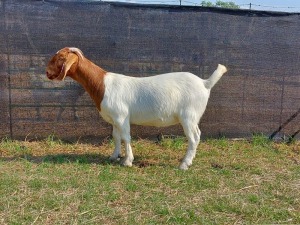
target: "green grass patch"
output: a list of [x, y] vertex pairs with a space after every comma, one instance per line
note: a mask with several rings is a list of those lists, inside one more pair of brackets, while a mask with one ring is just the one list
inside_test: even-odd
[[187, 147], [186, 138], [165, 138], [159, 143], [141, 139], [134, 140], [132, 144], [135, 160], [132, 168], [123, 167], [116, 163], [110, 163], [108, 159], [113, 150], [113, 143], [110, 139], [101, 145], [66, 143], [52, 136], [42, 141], [31, 142], [6, 139], [0, 140], [0, 224], [300, 224], [300, 143], [296, 141], [290, 144], [272, 142], [262, 135], [254, 135], [252, 139], [236, 141], [223, 138], [206, 140], [199, 145], [197, 155], [189, 171], [182, 171], [177, 169]]

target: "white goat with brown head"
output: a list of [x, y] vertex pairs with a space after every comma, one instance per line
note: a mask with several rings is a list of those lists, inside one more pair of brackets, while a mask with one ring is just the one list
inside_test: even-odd
[[201, 134], [198, 124], [206, 108], [210, 94], [210, 90], [227, 70], [225, 66], [219, 64], [217, 68], [208, 80], [204, 80], [190, 73], [184, 72], [177, 72], [141, 78], [132, 77], [114, 73], [108, 72], [99, 67], [86, 58], [80, 50], [76, 48], [63, 48], [54, 55], [48, 64], [47, 71], [47, 77], [50, 79], [62, 80], [68, 76], [80, 83], [89, 94], [95, 103], [98, 110], [103, 119], [113, 125], [113, 136], [115, 145], [115, 149], [110, 159], [117, 160], [121, 151], [121, 139], [125, 144], [125, 157], [122, 164], [126, 166], [131, 166], [134, 159], [130, 143], [131, 139], [130, 132], [130, 124], [149, 126], [168, 126], [180, 123], [188, 140], [188, 148], [186, 154], [181, 163], [180, 168], [186, 170], [191, 165], [199, 143]]

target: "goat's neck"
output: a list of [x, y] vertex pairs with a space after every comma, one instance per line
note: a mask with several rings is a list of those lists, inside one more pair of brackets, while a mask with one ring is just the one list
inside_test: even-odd
[[95, 103], [98, 110], [101, 111], [101, 109], [100, 105], [102, 101], [104, 95], [105, 89], [104, 82], [103, 80], [106, 73], [106, 71], [105, 71], [90, 61], [86, 59], [83, 60], [85, 61], [82, 61], [78, 64], [76, 77], [74, 75], [73, 79], [80, 83], [89, 94]]

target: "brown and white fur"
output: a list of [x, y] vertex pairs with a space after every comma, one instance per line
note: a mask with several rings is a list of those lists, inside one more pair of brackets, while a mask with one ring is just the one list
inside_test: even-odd
[[186, 170], [191, 165], [199, 143], [201, 134], [198, 124], [206, 108], [211, 89], [227, 70], [225, 66], [219, 64], [217, 68], [208, 80], [204, 80], [191, 73], [185, 72], [177, 72], [147, 77], [139, 78], [108, 72], [104, 70], [86, 58], [80, 50], [76, 48], [63, 48], [56, 53], [49, 62], [47, 68], [47, 77], [52, 80], [63, 80], [68, 76], [80, 83], [89, 94], [95, 103], [98, 110], [103, 119], [113, 125], [113, 136], [115, 144], [115, 149], [110, 159], [117, 160], [121, 151], [121, 139], [125, 144], [125, 157], [122, 164], [126, 166], [131, 166], [134, 159], [130, 143], [131, 139], [130, 132], [130, 124], [149, 126], [168, 126], [180, 123], [188, 140], [188, 148], [185, 156], [179, 168]]

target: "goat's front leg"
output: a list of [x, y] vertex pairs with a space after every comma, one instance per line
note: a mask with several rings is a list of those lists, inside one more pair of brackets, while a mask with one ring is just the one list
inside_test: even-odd
[[130, 125], [128, 117], [124, 122], [120, 124], [119, 129], [121, 133], [121, 138], [124, 142], [125, 146], [125, 157], [123, 161], [122, 160], [122, 165], [131, 167], [134, 159], [130, 142], [131, 142], [130, 129]]
[[130, 136], [129, 139], [125, 140], [127, 139], [124, 139], [125, 147], [125, 157], [123, 161], [122, 160], [122, 165], [125, 166], [131, 167], [132, 165], [132, 163], [134, 159], [131, 146], [130, 143]]
[[113, 133], [112, 133], [115, 146], [113, 154], [110, 156], [109, 160], [112, 161], [117, 161], [121, 156], [121, 137], [119, 129], [115, 126], [113, 126]]

